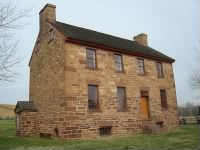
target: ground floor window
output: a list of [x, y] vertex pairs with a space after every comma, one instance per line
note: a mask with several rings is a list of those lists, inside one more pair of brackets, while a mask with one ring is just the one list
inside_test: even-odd
[[117, 94], [118, 106], [118, 110], [122, 110], [126, 108], [126, 96], [125, 87], [117, 87]]
[[167, 109], [167, 99], [166, 90], [162, 89], [160, 91], [161, 105], [161, 107]]
[[99, 108], [98, 101], [98, 86], [96, 85], [88, 85], [88, 105], [89, 109], [98, 109]]

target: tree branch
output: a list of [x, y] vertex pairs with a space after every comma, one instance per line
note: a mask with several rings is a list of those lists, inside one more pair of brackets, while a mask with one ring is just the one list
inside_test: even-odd
[[20, 29], [24, 26], [23, 21], [24, 17], [27, 17], [28, 11], [29, 10], [22, 10], [18, 9], [17, 5], [8, 3], [9, 4], [7, 4], [0, 6], [0, 81], [13, 81], [15, 78], [17, 74], [14, 70], [14, 69], [16, 66], [20, 61], [19, 57], [18, 59], [17, 56], [17, 50], [18, 40], [15, 39], [15, 34], [16, 30]]

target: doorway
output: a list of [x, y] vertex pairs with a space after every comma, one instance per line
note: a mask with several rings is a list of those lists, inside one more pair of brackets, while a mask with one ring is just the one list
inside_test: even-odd
[[20, 114], [18, 112], [16, 115], [16, 135], [19, 135], [20, 133]]
[[150, 118], [149, 107], [149, 100], [148, 96], [141, 96], [140, 109], [140, 111], [141, 119], [146, 120]]

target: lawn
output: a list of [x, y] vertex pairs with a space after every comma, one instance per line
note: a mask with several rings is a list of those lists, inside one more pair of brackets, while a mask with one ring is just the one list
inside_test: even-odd
[[130, 136], [124, 137], [109, 137], [87, 140], [69, 140], [47, 139], [43, 139], [38, 137], [34, 137], [24, 138], [15, 136], [15, 126], [14, 121], [10, 121], [0, 120], [0, 149], [3, 148], [29, 147], [44, 146], [52, 146], [68, 148], [76, 148], [89, 149], [116, 148], [120, 149], [137, 148], [146, 148], [150, 149], [157, 148], [197, 148], [199, 143], [199, 127], [196, 125], [186, 125], [179, 128], [172, 132], [165, 132], [157, 134], [138, 134]]

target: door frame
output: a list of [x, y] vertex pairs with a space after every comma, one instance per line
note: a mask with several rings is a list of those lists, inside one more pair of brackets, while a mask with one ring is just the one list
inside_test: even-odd
[[16, 113], [16, 135], [20, 135], [20, 113]]
[[[140, 104], [141, 106], [141, 99], [142, 97], [146, 97], [147, 99], [147, 104], [148, 114], [148, 118], [146, 119], [142, 119], [145, 120], [149, 120], [151, 117], [151, 112], [150, 114], [151, 110], [150, 112], [150, 106], [149, 95], [149, 91], [145, 90], [141, 90], [140, 93]], [[140, 108], [140, 106], [138, 107]]]

